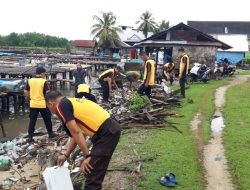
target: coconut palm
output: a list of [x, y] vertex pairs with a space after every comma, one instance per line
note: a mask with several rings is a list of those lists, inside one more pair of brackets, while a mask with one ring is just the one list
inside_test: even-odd
[[120, 28], [115, 26], [116, 22], [116, 16], [111, 12], [101, 12], [101, 16], [94, 15], [92, 18], [98, 22], [92, 26], [91, 29], [91, 35], [94, 35], [94, 40], [98, 40], [98, 46], [105, 48], [114, 48], [119, 46], [119, 42], [120, 38], [118, 34], [119, 33], [122, 31]]
[[151, 13], [148, 11], [144, 12], [140, 17], [140, 20], [135, 23], [140, 25], [138, 26], [137, 30], [139, 31], [142, 31], [144, 35], [147, 39], [148, 36], [149, 31], [150, 32], [154, 32], [156, 28], [156, 21], [155, 23], [153, 16], [152, 18], [152, 13]]
[[163, 20], [157, 25], [156, 31], [155, 29], [154, 33], [156, 33], [167, 30], [168, 28], [169, 30], [169, 21]]

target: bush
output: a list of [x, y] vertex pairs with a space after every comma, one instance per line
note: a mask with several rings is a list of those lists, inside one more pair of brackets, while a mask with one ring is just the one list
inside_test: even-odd
[[131, 99], [131, 103], [129, 107], [129, 110], [133, 112], [137, 112], [142, 109], [146, 107], [148, 105], [148, 101], [146, 96], [142, 96], [136, 93], [132, 95]]

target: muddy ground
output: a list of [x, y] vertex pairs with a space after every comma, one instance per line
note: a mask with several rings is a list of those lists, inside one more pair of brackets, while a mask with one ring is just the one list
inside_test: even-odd
[[225, 150], [223, 145], [222, 136], [223, 128], [225, 127], [223, 119], [223, 110], [222, 110], [226, 100], [225, 96], [228, 88], [234, 85], [242, 84], [247, 81], [250, 76], [236, 76], [233, 80], [229, 82], [229, 85], [224, 86], [217, 89], [215, 93], [215, 105], [216, 109], [214, 114], [214, 118], [212, 122], [212, 127], [211, 125], [212, 133], [211, 138], [208, 144], [204, 146], [202, 138], [201, 130], [200, 126], [202, 122], [200, 112], [197, 113], [191, 123], [191, 129], [193, 132], [197, 141], [198, 149], [199, 153], [201, 153], [200, 159], [205, 170], [206, 190], [235, 190], [233, 182], [232, 184], [232, 179], [228, 168], [227, 161], [225, 154]]

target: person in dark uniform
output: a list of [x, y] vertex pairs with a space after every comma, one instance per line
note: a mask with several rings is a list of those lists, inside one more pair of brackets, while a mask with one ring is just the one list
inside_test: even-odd
[[186, 77], [188, 73], [189, 65], [190, 61], [189, 63], [189, 58], [187, 54], [186, 54], [184, 49], [182, 46], [179, 50], [178, 48], [178, 54], [180, 58], [180, 67], [179, 78], [180, 90], [182, 98], [185, 98], [185, 89]]
[[117, 90], [118, 88], [118, 87], [115, 81], [115, 78], [120, 71], [122, 70], [121, 67], [118, 66], [113, 69], [109, 69], [105, 71], [99, 75], [99, 82], [102, 88], [103, 94], [103, 101], [108, 101], [111, 93], [112, 91], [112, 86], [114, 85]]
[[154, 85], [155, 81], [155, 61], [149, 58], [146, 53], [145, 51], [141, 51], [140, 53], [140, 57], [144, 62], [145, 60], [144, 75], [143, 79], [143, 83], [138, 89], [138, 94], [142, 95], [146, 94], [149, 99], [151, 96], [151, 90]]
[[[64, 129], [69, 136], [71, 137], [66, 150], [60, 157], [59, 155], [57, 162], [60, 167], [65, 162], [77, 145], [81, 149], [85, 156], [85, 160], [81, 163], [81, 168], [84, 173], [86, 178], [84, 190], [100, 190], [111, 158], [119, 140], [121, 132], [121, 128], [118, 122], [111, 118], [110, 114], [105, 110], [97, 104], [91, 101], [86, 99], [72, 98], [67, 98], [62, 96], [60, 92], [55, 91], [51, 91], [46, 94], [46, 99], [47, 105], [51, 112], [58, 115], [61, 119], [64, 125]], [[93, 144], [91, 151], [90, 152], [86, 142], [83, 133], [90, 136]]]
[[172, 85], [174, 80], [174, 73], [175, 65], [172, 60], [172, 58], [169, 58], [169, 62], [164, 65], [163, 72], [163, 76], [166, 81], [170, 81], [170, 85]]
[[85, 98], [94, 102], [97, 102], [95, 97], [92, 93], [91, 95], [91, 89], [89, 85], [87, 84], [82, 84], [78, 85], [76, 98], [81, 98], [85, 97]]
[[89, 72], [85, 69], [83, 69], [80, 63], [77, 63], [76, 65], [76, 69], [73, 73], [73, 75], [75, 79], [75, 97], [77, 94], [77, 89], [79, 84], [83, 84], [86, 83], [85, 80], [86, 77], [90, 78], [88, 79], [91, 80], [91, 78]]
[[45, 78], [45, 74], [46, 72], [45, 68], [41, 67], [37, 67], [36, 71], [36, 75], [35, 77], [28, 80], [24, 93], [27, 98], [29, 98], [30, 104], [30, 111], [29, 116], [30, 120], [28, 130], [28, 141], [30, 142], [34, 142], [33, 138], [35, 129], [36, 122], [38, 117], [39, 112], [40, 113], [44, 121], [49, 137], [49, 138], [53, 138], [57, 136], [52, 130], [51, 114], [49, 110], [46, 107], [45, 97], [44, 97], [46, 93], [49, 89], [49, 86]]

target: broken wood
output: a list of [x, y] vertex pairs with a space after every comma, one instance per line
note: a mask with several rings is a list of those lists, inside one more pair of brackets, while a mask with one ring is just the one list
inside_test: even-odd
[[154, 98], [151, 98], [151, 101], [163, 104], [164, 105], [168, 105], [168, 103], [162, 101]]

